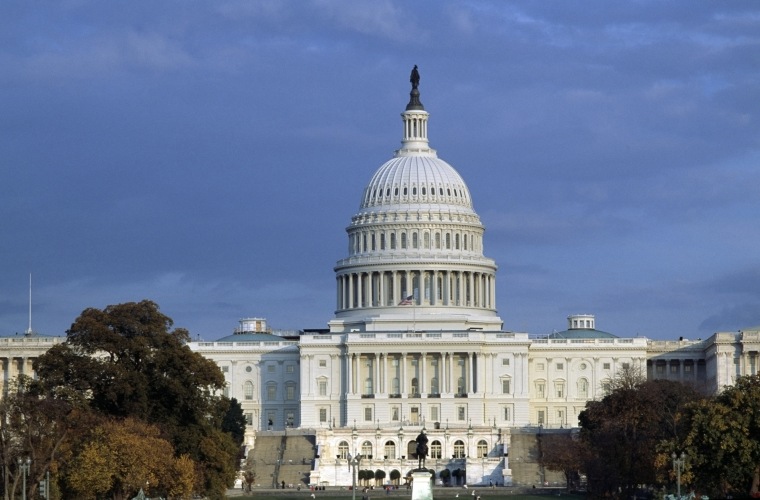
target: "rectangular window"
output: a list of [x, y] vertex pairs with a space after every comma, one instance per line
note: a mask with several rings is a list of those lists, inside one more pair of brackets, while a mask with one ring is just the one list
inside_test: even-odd
[[559, 370], [564, 370], [564, 364], [562, 363], [557, 363], [556, 365], [556, 369]]
[[502, 393], [505, 394], [510, 394], [511, 384], [511, 380], [509, 379], [506, 379], [502, 380]]
[[319, 359], [319, 367], [326, 367], [327, 365], [326, 361], [325, 359], [321, 359], [320, 361]]
[[684, 365], [684, 372], [687, 373], [691, 373], [692, 371], [692, 365]]
[[562, 383], [557, 383], [555, 387], [556, 389], [556, 397], [559, 398], [563, 398], [564, 396], [564, 384]]
[[504, 416], [504, 420], [507, 421], [511, 421], [511, 407], [505, 405], [503, 414]]
[[246, 424], [248, 425], [252, 425], [253, 423], [253, 414], [251, 413], [247, 413], [245, 414]]
[[560, 425], [564, 426], [566, 423], [565, 410], [563, 409], [558, 409], [557, 412], [557, 419], [560, 424]]
[[438, 421], [439, 419], [439, 415], [438, 408], [437, 406], [433, 406], [431, 407], [430, 408], [430, 417], [432, 421]]
[[372, 413], [373, 415], [372, 408], [373, 407], [365, 407], [364, 410], [364, 420], [368, 422], [372, 422], [373, 420]]
[[506, 359], [502, 359], [502, 365], [505, 366], [509, 366], [510, 364], [510, 359], [508, 358], [504, 358]]
[[294, 373], [294, 365], [291, 364], [286, 366], [286, 372], [289, 373]]
[[671, 373], [678, 373], [678, 368], [680, 367], [676, 364], [672, 364], [670, 368]]
[[276, 387], [275, 385], [271, 385], [267, 387], [267, 398], [270, 402], [276, 399]]
[[466, 419], [466, 408], [463, 406], [458, 406], [457, 409], [457, 419], [460, 421], [465, 421]]
[[626, 362], [622, 363], [622, 368], [624, 369], [628, 369], [630, 368], [630, 364]]
[[320, 408], [319, 411], [319, 419], [320, 423], [326, 423], [327, 421], [327, 409], [325, 408]]
[[608, 361], [607, 363], [603, 363], [603, 369], [605, 370], [609, 370], [610, 368], [610, 364]]
[[658, 364], [656, 367], [656, 372], [660, 374], [664, 374], [665, 372], [665, 365], [661, 364]]
[[222, 365], [221, 370], [223, 373], [228, 373], [229, 371], [229, 366], [223, 366]]
[[319, 395], [322, 396], [326, 396], [327, 394], [327, 381], [321, 379], [318, 383], [318, 387]]
[[275, 365], [271, 364], [270, 363], [267, 367], [267, 371], [270, 373], [274, 373], [275, 371]]
[[539, 425], [543, 425], [545, 422], [545, 411], [543, 410], [538, 410], [537, 413], [538, 423]]
[[537, 363], [536, 367], [537, 371], [544, 371], [545, 367], [544, 363]]
[[286, 387], [286, 399], [291, 400], [295, 399], [295, 387], [296, 386], [290, 385]]
[[541, 398], [545, 397], [545, 387], [544, 383], [537, 383], [536, 386], [537, 397]]
[[399, 408], [396, 406], [395, 406], [391, 408], [391, 420], [394, 421], [398, 421], [399, 419]]

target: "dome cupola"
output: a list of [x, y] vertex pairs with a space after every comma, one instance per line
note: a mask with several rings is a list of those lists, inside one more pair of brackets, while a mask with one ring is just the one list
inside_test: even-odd
[[348, 257], [339, 261], [335, 267], [338, 292], [336, 316], [330, 323], [331, 331], [364, 331], [375, 330], [460, 329], [499, 330], [502, 326], [495, 310], [495, 263], [482, 254], [484, 228], [474, 209], [468, 187], [457, 171], [439, 157], [428, 141], [428, 114], [420, 99], [418, 69], [415, 65], [410, 77], [411, 89], [409, 102], [401, 116], [403, 126], [401, 148], [374, 173], [364, 190], [359, 208], [347, 230], [349, 242]]

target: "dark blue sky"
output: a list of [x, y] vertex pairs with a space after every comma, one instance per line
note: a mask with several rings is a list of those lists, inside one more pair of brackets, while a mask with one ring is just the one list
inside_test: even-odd
[[28, 275], [33, 273], [34, 330], [47, 334], [62, 335], [82, 309], [150, 298], [190, 333], [212, 340], [230, 333], [242, 316], [263, 316], [276, 328], [322, 328], [333, 315], [335, 292], [333, 266], [347, 251], [345, 230], [373, 173], [401, 144], [401, 113], [408, 100], [410, 67], [420, 65], [422, 102], [430, 113], [430, 144], [464, 176], [486, 228], [485, 254], [498, 262], [497, 303], [505, 328], [539, 334], [564, 329], [569, 313], [596, 313], [598, 328], [622, 336], [644, 335], [653, 338], [701, 337], [760, 324], [760, 5], [756, 2], [610, 1], [228, 1], [30, 2], [0, 2], [0, 334], [14, 334], [27, 328]]

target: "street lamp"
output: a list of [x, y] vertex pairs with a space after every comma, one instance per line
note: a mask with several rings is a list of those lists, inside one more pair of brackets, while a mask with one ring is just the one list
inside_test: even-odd
[[24, 461], [19, 457], [17, 461], [23, 480], [22, 485], [22, 500], [27, 500], [26, 491], [26, 479], [29, 474], [30, 470], [31, 459], [28, 456]]
[[684, 466], [685, 457], [685, 453], [683, 451], [678, 457], [674, 451], [671, 456], [673, 463], [673, 467], [676, 472], [677, 484], [677, 498], [681, 499], [681, 488], [680, 490], [681, 482], [681, 474], [683, 470]]
[[351, 469], [352, 481], [352, 496], [353, 500], [356, 500], [356, 467], [359, 463], [361, 459], [361, 455], [358, 454], [352, 457], [350, 453], [348, 456], [348, 463]]

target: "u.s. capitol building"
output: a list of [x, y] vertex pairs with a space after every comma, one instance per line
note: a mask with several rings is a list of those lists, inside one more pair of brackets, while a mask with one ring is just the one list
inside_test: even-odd
[[[349, 253], [336, 263], [336, 311], [326, 330], [272, 331], [263, 318], [244, 318], [233, 335], [211, 342], [193, 342], [190, 348], [217, 362], [226, 376], [228, 395], [240, 401], [249, 424], [245, 442], [251, 449], [276, 443], [277, 452], [260, 455], [258, 483], [278, 482], [288, 467], [298, 470], [294, 477], [314, 485], [351, 485], [351, 458], [362, 456], [353, 466], [385, 473], [380, 483], [390, 483], [416, 465], [414, 439], [424, 428], [429, 440], [428, 468], [455, 473], [458, 484], [505, 484], [543, 481], [532, 472], [518, 472], [529, 461], [528, 451], [517, 449], [517, 436], [575, 427], [587, 401], [603, 397], [606, 381], [629, 367], [650, 378], [666, 378], [697, 384], [713, 392], [734, 381], [738, 375], [758, 373], [759, 329], [715, 334], [707, 340], [652, 341], [642, 337], [624, 339], [597, 329], [593, 314], [569, 315], [566, 330], [542, 337], [505, 330], [495, 308], [496, 263], [484, 255], [484, 230], [465, 181], [452, 166], [440, 159], [428, 140], [428, 114], [421, 102], [417, 82], [413, 77], [409, 102], [404, 109], [401, 148], [372, 175], [361, 196], [361, 204], [347, 229]], [[314, 454], [295, 460], [284, 453], [289, 436], [308, 435], [314, 444]]]

